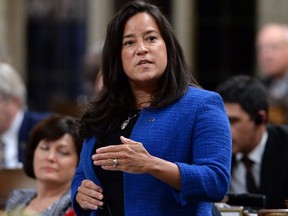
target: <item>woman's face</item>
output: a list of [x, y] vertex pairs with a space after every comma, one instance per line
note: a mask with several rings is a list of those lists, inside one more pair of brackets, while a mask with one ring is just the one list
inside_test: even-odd
[[43, 182], [54, 184], [63, 184], [68, 183], [69, 185], [74, 173], [76, 167], [78, 163], [78, 158], [77, 151], [72, 138], [70, 134], [65, 134], [57, 140], [53, 141], [41, 140], [35, 150], [34, 155], [34, 160], [33, 164], [34, 168], [34, 172], [37, 180]]
[[131, 87], [142, 87], [140, 86], [156, 88], [154, 87], [161, 76], [162, 76], [166, 68], [167, 64], [167, 52], [166, 45], [160, 33], [160, 31], [153, 17], [147, 13], [139, 13], [129, 18], [126, 23], [124, 29], [122, 43], [122, 49], [121, 54], [123, 69], [129, 80]]

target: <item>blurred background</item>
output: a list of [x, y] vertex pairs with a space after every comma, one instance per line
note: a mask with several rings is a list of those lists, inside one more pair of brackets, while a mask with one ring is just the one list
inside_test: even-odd
[[[83, 74], [83, 67], [84, 57], [90, 49], [102, 43], [105, 36], [107, 24], [116, 11], [128, 0], [0, 0], [0, 58], [12, 64], [19, 72], [27, 87], [28, 106], [30, 110], [41, 111], [53, 111], [67, 114], [76, 115], [79, 110], [79, 106], [85, 99], [86, 92]], [[258, 75], [255, 53], [255, 38], [259, 27], [268, 22], [275, 22], [288, 23], [288, 0], [244, 0], [240, 1], [222, 0], [152, 0], [148, 1], [157, 4], [167, 16], [173, 27], [186, 56], [187, 61], [200, 85], [206, 89], [213, 90], [221, 82], [232, 75], [241, 74]]]

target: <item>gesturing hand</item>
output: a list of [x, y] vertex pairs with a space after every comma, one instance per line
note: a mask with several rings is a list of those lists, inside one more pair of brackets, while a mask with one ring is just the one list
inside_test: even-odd
[[89, 180], [83, 180], [81, 184], [78, 189], [78, 192], [76, 196], [76, 200], [80, 207], [84, 209], [96, 209], [100, 206], [103, 206], [103, 202], [101, 201], [103, 198], [103, 192], [102, 188], [97, 185], [93, 182]]
[[99, 166], [106, 170], [118, 170], [136, 174], [146, 173], [149, 168], [153, 162], [153, 158], [147, 151], [144, 147], [143, 144], [121, 136], [120, 139], [123, 144], [117, 145], [112, 145], [100, 148], [96, 150], [96, 153], [92, 157], [94, 165]]

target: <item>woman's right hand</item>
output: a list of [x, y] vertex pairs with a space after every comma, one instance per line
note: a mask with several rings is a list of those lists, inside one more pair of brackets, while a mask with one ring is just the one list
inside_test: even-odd
[[103, 198], [103, 192], [102, 188], [90, 180], [83, 180], [81, 184], [78, 188], [78, 192], [76, 196], [76, 200], [80, 207], [87, 210], [90, 209], [94, 210], [99, 208], [99, 207], [103, 206], [103, 202], [101, 201]]

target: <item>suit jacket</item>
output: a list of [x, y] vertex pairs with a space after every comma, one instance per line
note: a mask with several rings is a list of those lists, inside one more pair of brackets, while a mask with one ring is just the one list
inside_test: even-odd
[[[173, 216], [177, 215], [212, 216], [212, 202], [222, 200], [228, 189], [230, 178], [231, 154], [231, 135], [229, 122], [224, 107], [223, 102], [219, 95], [214, 93], [195, 88], [190, 88], [188, 92], [180, 99], [176, 102], [166, 107], [159, 109], [143, 109], [132, 131], [130, 138], [143, 144], [148, 152], [152, 155], [174, 163], [178, 165], [181, 177], [181, 191], [176, 190], [167, 184], [150, 175], [144, 174], [136, 174], [124, 173], [124, 207], [126, 216], [143, 215]], [[77, 169], [71, 185], [73, 207], [78, 216], [97, 215], [97, 211], [85, 211], [76, 203], [75, 198], [79, 186], [84, 179], [89, 179], [101, 186], [101, 183], [95, 172], [94, 166], [91, 157], [95, 148], [96, 136], [86, 140], [83, 145], [79, 165]]]
[[[286, 208], [284, 204], [284, 200], [288, 198], [288, 170], [286, 166], [288, 165], [288, 126], [282, 126], [268, 125], [267, 128], [268, 134], [268, 138], [264, 152], [262, 158], [261, 168], [260, 175], [260, 184], [259, 193], [266, 195], [267, 199], [266, 204], [266, 208]], [[233, 173], [233, 165], [232, 163], [232, 175]]]
[[268, 138], [265, 150], [263, 155], [261, 168], [260, 179], [260, 192], [266, 195], [268, 199], [267, 202], [267, 208], [286, 208], [284, 204], [284, 200], [288, 198], [288, 170], [286, 166], [288, 165], [288, 126], [268, 126]]
[[36, 124], [42, 120], [52, 114], [50, 113], [39, 113], [27, 111], [25, 112], [24, 113], [24, 117], [22, 122], [20, 128], [18, 136], [18, 158], [20, 162], [23, 162], [24, 156], [24, 152], [26, 142], [27, 143], [30, 133]]

